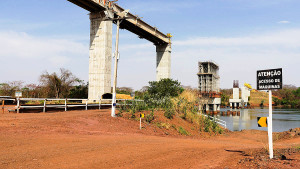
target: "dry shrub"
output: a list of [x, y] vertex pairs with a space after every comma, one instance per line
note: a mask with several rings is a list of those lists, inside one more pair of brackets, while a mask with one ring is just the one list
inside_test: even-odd
[[197, 96], [197, 91], [195, 90], [187, 89], [183, 91], [180, 95], [180, 97], [185, 99], [189, 102], [196, 102], [198, 97]]
[[181, 94], [179, 97], [172, 99], [172, 103], [174, 108], [176, 112], [181, 118], [190, 122], [193, 123], [199, 124], [199, 120], [200, 116], [198, 113], [198, 102], [197, 91], [188, 89], [181, 93]]
[[121, 99], [132, 100], [133, 99], [130, 95], [122, 94], [117, 94], [116, 97], [116, 99]]

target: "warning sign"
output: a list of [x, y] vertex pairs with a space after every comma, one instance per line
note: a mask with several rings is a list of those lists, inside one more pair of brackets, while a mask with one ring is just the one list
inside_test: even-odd
[[267, 121], [267, 117], [257, 117], [258, 125], [258, 127], [268, 127]]
[[276, 69], [262, 70], [257, 71], [257, 90], [269, 90], [278, 89], [282, 89], [282, 68], [278, 68], [280, 69]]

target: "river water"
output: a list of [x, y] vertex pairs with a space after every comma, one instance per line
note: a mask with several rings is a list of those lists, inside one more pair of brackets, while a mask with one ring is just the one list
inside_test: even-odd
[[[240, 116], [220, 116], [218, 115], [217, 117], [225, 121], [226, 121], [227, 128], [232, 131], [240, 131], [246, 129], [254, 129], [267, 131], [267, 128], [264, 128], [258, 127], [257, 122], [257, 117], [268, 117], [269, 113], [269, 110], [265, 108], [266, 109], [260, 109], [256, 108], [258, 109], [242, 109], [236, 110], [241, 112]], [[278, 132], [287, 131], [292, 128], [299, 128], [300, 126], [300, 110], [298, 109], [274, 109], [273, 107], [273, 132]], [[226, 111], [231, 109], [221, 109], [221, 111]]]

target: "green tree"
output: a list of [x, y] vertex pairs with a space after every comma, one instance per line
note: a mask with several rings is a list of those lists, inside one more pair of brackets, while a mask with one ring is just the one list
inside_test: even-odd
[[86, 84], [82, 81], [80, 81], [80, 84], [76, 86], [72, 87], [72, 89], [71, 89], [68, 97], [71, 98], [85, 99], [88, 98], [88, 83]]
[[230, 103], [229, 102], [230, 95], [227, 95], [223, 93], [221, 95], [221, 104], [222, 106], [226, 106]]
[[298, 89], [293, 92], [296, 98], [297, 97], [299, 100], [300, 98], [300, 86]]
[[175, 97], [182, 93], [184, 89], [180, 86], [180, 82], [176, 81], [178, 80], [166, 79], [162, 79], [159, 81], [150, 81], [149, 84], [148, 93], [152, 98], [161, 99], [165, 98], [166, 97]]

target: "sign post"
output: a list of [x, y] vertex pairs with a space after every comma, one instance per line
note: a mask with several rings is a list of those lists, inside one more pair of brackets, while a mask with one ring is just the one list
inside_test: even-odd
[[15, 91], [15, 96], [17, 99], [17, 113], [19, 113], [20, 107], [20, 97], [22, 97], [22, 92], [18, 91], [16, 93]]
[[[282, 89], [282, 68], [277, 69], [261, 70], [257, 71], [257, 90], [268, 90], [269, 92], [269, 115], [267, 123], [268, 129], [268, 135], [269, 147], [269, 151], [270, 159], [274, 158], [273, 157], [273, 146], [272, 127], [272, 90], [277, 89]], [[259, 126], [261, 124], [263, 124], [263, 122], [259, 120], [258, 122]]]
[[269, 123], [268, 128], [268, 135], [269, 145], [269, 149], [270, 159], [274, 158], [273, 157], [273, 144], [272, 129], [272, 90], [269, 90], [269, 112], [268, 125]]
[[141, 126], [142, 117], [143, 119], [145, 115], [144, 114], [144, 113], [141, 113], [140, 116], [140, 131], [142, 128], [142, 124]]

